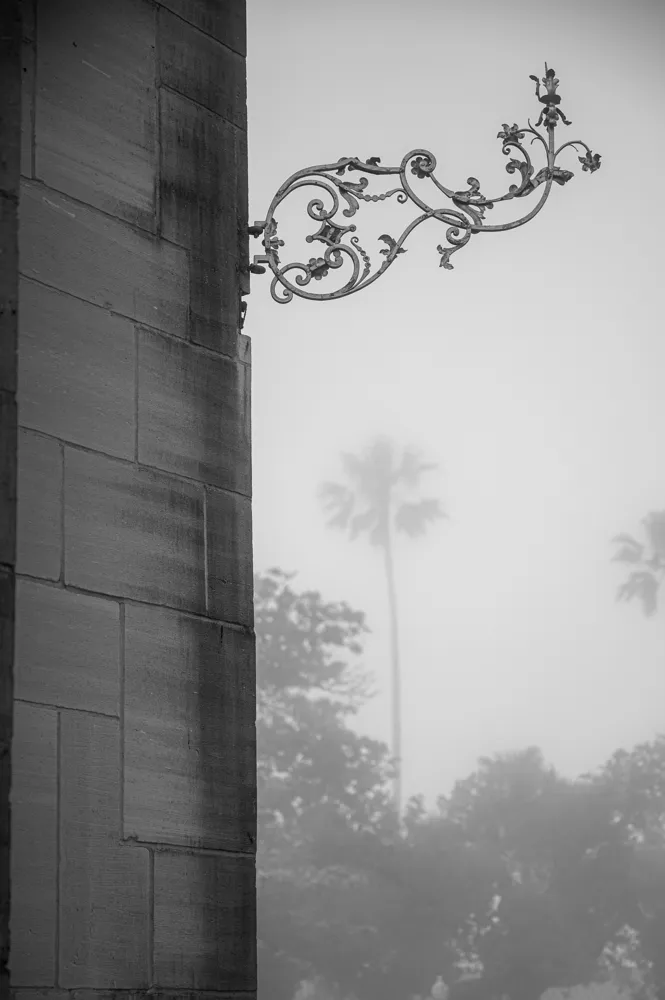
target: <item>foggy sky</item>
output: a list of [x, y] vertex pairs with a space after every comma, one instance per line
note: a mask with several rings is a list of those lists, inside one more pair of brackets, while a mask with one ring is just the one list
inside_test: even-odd
[[[453, 272], [437, 267], [443, 228], [430, 220], [407, 245], [408, 251], [370, 288], [339, 302], [275, 304], [269, 295], [269, 276], [253, 277], [246, 328], [253, 340], [253, 393], [255, 568], [297, 570], [296, 587], [313, 587], [366, 611], [372, 631], [365, 660], [382, 690], [358, 725], [385, 739], [389, 731], [387, 615], [380, 559], [363, 542], [349, 543], [327, 528], [315, 495], [319, 481], [337, 476], [339, 451], [362, 449], [377, 432], [420, 447], [442, 470], [423, 484], [426, 495], [439, 495], [451, 517], [420, 541], [400, 543], [397, 558], [402, 630], [405, 791], [436, 795], [468, 772], [479, 755], [537, 743], [554, 764], [570, 776], [598, 765], [617, 747], [650, 738], [665, 727], [665, 611], [652, 621], [614, 599], [622, 571], [610, 563], [612, 535], [636, 531], [648, 510], [665, 508], [665, 341], [662, 316], [664, 210], [659, 188], [665, 151], [663, 132], [665, 5], [654, 3], [483, 3], [249, 0], [249, 63], [250, 221], [263, 218], [274, 191], [295, 169], [353, 154], [397, 164], [409, 149], [424, 146], [436, 154], [440, 181], [459, 190], [473, 174], [486, 194], [503, 193], [511, 182], [496, 134], [503, 123], [535, 121], [538, 111], [529, 74], [542, 76], [545, 60], [561, 79], [562, 108], [573, 123], [564, 139], [581, 138], [604, 157], [601, 171], [583, 175], [573, 150], [561, 164], [576, 174], [534, 221], [511, 233], [479, 234], [453, 258]], [[363, 205], [355, 222], [380, 214], [383, 206]], [[303, 259], [301, 245], [287, 259]]]

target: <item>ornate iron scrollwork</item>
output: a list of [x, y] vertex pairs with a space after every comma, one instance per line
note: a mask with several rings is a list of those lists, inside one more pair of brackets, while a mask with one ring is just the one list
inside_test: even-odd
[[[558, 123], [570, 124], [560, 107], [561, 98], [557, 93], [559, 81], [545, 63], [545, 76], [540, 80], [535, 75], [536, 96], [542, 107], [536, 126], [503, 125], [498, 133], [505, 156], [516, 150], [520, 158], [510, 158], [505, 170], [520, 180], [499, 197], [487, 198], [481, 193], [479, 180], [469, 176], [466, 190], [455, 191], [444, 186], [435, 176], [436, 160], [430, 151], [416, 148], [405, 155], [398, 167], [382, 166], [379, 158], [344, 157], [334, 163], [313, 166], [297, 171], [276, 191], [265, 220], [250, 227], [250, 235], [262, 238], [264, 253], [253, 258], [252, 273], [265, 273], [267, 266], [272, 272], [271, 293], [276, 302], [287, 303], [295, 296], [317, 300], [338, 299], [371, 285], [405, 251], [404, 244], [412, 230], [430, 218], [446, 225], [445, 242], [438, 245], [439, 266], [452, 270], [450, 258], [480, 232], [502, 232], [524, 225], [540, 212], [548, 198], [553, 184], [565, 185], [574, 174], [556, 165], [561, 151], [575, 147], [583, 172], [595, 172], [600, 166], [600, 158], [581, 140], [568, 141], [556, 148], [554, 137]], [[339, 210], [344, 220], [355, 217], [361, 202], [379, 202], [394, 198], [399, 204], [413, 203], [420, 211], [397, 238], [384, 233], [378, 239], [387, 245], [379, 251], [383, 258], [373, 270], [370, 257], [355, 234], [357, 226], [336, 221]], [[279, 238], [275, 212], [292, 192], [305, 187], [320, 188], [327, 198], [313, 197], [307, 206], [307, 215], [319, 225], [317, 231], [306, 237], [306, 243], [320, 242], [326, 249], [304, 262], [281, 263], [280, 254], [285, 242]], [[523, 199], [540, 187], [542, 195], [532, 209], [514, 221], [488, 226], [485, 213], [499, 203]], [[415, 190], [411, 178], [432, 183], [437, 193], [450, 201], [453, 206], [433, 207]], [[348, 264], [352, 272], [337, 290], [310, 290], [312, 281], [317, 284]], [[527, 138], [543, 147], [547, 163], [537, 173], [524, 143]], [[369, 193], [371, 176], [394, 176], [400, 185], [378, 193]], [[362, 175], [356, 180], [351, 178], [354, 173]], [[543, 126], [547, 135], [537, 130]]]

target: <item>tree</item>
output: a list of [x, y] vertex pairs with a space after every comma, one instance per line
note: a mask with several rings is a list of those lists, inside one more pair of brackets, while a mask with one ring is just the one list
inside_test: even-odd
[[317, 591], [296, 592], [290, 585], [293, 576], [276, 569], [255, 578], [255, 609], [257, 644], [257, 715], [259, 832], [265, 840], [277, 830], [301, 830], [324, 813], [332, 813], [355, 829], [383, 828], [389, 814], [389, 781], [392, 774], [385, 745], [357, 733], [347, 724], [370, 694], [369, 679], [358, 662], [367, 629], [364, 615], [343, 603], [325, 602]]
[[[560, 777], [536, 748], [484, 759], [432, 812], [412, 798], [400, 823], [391, 801], [389, 749], [354, 732], [349, 723], [371, 689], [362, 667], [362, 642], [367, 630], [364, 616], [343, 603], [326, 602], [316, 591], [296, 592], [290, 576], [275, 570], [256, 579], [259, 797], [258, 948], [260, 978], [272, 1000], [291, 1000], [304, 979], [337, 1000], [401, 1000], [416, 993], [425, 995], [439, 974], [451, 987], [450, 1000], [535, 1000], [547, 989], [565, 989], [605, 979], [633, 984], [633, 1000], [651, 1000], [665, 978], [665, 736], [614, 755], [599, 771], [572, 781]], [[476, 978], [459, 976], [463, 967], [476, 970]]]
[[619, 534], [612, 541], [619, 548], [612, 559], [632, 567], [627, 579], [618, 587], [617, 599], [629, 601], [636, 598], [641, 604], [645, 615], [652, 616], [657, 610], [658, 593], [665, 574], [665, 511], [649, 513], [642, 523], [644, 528], [645, 540], [643, 544], [628, 534]]
[[493, 844], [503, 857], [509, 881], [504, 883], [495, 910], [467, 939], [483, 970], [480, 979], [453, 988], [450, 1000], [481, 1000], [502, 995], [518, 1000], [541, 996], [544, 990], [570, 988], [609, 977], [617, 984], [628, 982], [644, 984], [642, 996], [665, 985], [665, 737], [627, 751], [619, 751], [596, 773], [569, 782], [546, 765], [537, 749], [482, 759], [476, 772], [456, 785], [447, 803], [448, 815], [458, 821], [472, 842]]
[[348, 531], [352, 540], [362, 535], [382, 551], [388, 596], [390, 632], [392, 695], [392, 749], [397, 768], [394, 791], [398, 812], [402, 801], [401, 778], [402, 738], [401, 723], [401, 684], [397, 602], [394, 570], [393, 533], [403, 533], [410, 537], [421, 536], [432, 522], [445, 516], [439, 501], [433, 498], [411, 499], [425, 473], [437, 467], [424, 461], [414, 449], [406, 449], [399, 458], [392, 441], [380, 437], [360, 456], [344, 453], [342, 457], [343, 471], [347, 482], [343, 484], [327, 482], [320, 487], [320, 497], [330, 515], [329, 526]]
[[502, 863], [460, 840], [458, 830], [443, 817], [431, 817], [412, 803], [402, 830], [391, 801], [388, 747], [353, 732], [348, 723], [370, 689], [361, 665], [362, 641], [367, 629], [363, 615], [340, 603], [325, 602], [317, 592], [296, 592], [288, 575], [274, 569], [256, 579], [258, 785], [259, 789], [258, 934], [260, 981], [270, 985], [271, 1000], [291, 1000], [301, 980], [321, 980], [342, 997], [356, 996], [361, 1000], [400, 1000], [417, 990], [427, 992], [439, 973], [448, 971], [455, 959], [454, 935], [472, 908], [484, 911], [490, 904]]
[[656, 991], [665, 996], [665, 735], [661, 734], [653, 740], [639, 744], [630, 751], [618, 750], [603, 767], [596, 780], [613, 788], [617, 803], [615, 822], [622, 825], [632, 846], [630, 879], [631, 889], [637, 902], [630, 925], [637, 937], [641, 957], [650, 967], [649, 977]]
[[343, 967], [353, 971], [366, 957], [360, 948], [365, 939], [351, 916], [360, 891], [343, 876], [313, 861], [311, 850], [322, 830], [341, 831], [393, 830], [397, 827], [390, 800], [391, 769], [386, 746], [354, 732], [347, 724], [369, 693], [369, 681], [360, 664], [363, 637], [368, 631], [363, 614], [342, 603], [325, 602], [316, 591], [297, 592], [291, 585], [293, 576], [276, 569], [255, 578], [255, 613], [257, 644], [258, 924], [258, 954], [260, 981], [270, 985], [271, 1000], [291, 1000], [302, 979]]

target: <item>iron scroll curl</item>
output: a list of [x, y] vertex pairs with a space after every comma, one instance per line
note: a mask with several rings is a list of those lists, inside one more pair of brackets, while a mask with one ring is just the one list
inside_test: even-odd
[[[383, 166], [379, 157], [343, 157], [335, 162], [307, 167], [292, 174], [276, 192], [264, 220], [249, 227], [250, 235], [262, 239], [263, 253], [252, 258], [251, 273], [272, 272], [271, 293], [274, 301], [284, 304], [296, 297], [320, 301], [339, 299], [369, 286], [390, 268], [399, 255], [405, 252], [404, 244], [415, 228], [432, 219], [446, 226], [442, 242], [437, 245], [440, 267], [452, 270], [451, 257], [469, 243], [476, 233], [504, 232], [526, 224], [542, 210], [554, 185], [564, 186], [574, 174], [558, 165], [558, 158], [566, 149], [575, 149], [583, 171], [592, 173], [599, 169], [601, 157], [582, 140], [570, 140], [556, 148], [555, 133], [559, 124], [571, 125], [560, 107], [559, 81], [546, 63], [544, 77], [531, 76], [541, 108], [536, 125], [504, 124], [496, 136], [502, 140], [502, 153], [509, 157], [505, 171], [516, 179], [504, 194], [490, 198], [481, 193], [479, 179], [469, 176], [466, 190], [454, 190], [443, 185], [436, 176], [437, 160], [427, 149], [411, 149], [397, 166]], [[378, 251], [382, 259], [373, 263], [360, 241], [355, 220], [362, 203], [379, 203], [393, 198], [399, 204], [411, 203], [419, 211], [397, 238], [383, 233], [378, 239], [386, 245]], [[304, 238], [308, 244], [319, 243], [323, 246], [306, 260], [282, 263], [280, 254], [286, 243], [280, 236], [275, 213], [290, 195], [303, 188], [315, 189], [305, 211], [319, 229]], [[535, 205], [512, 221], [497, 225], [487, 224], [486, 213], [499, 203], [513, 201], [520, 205], [539, 190]], [[372, 192], [372, 178], [395, 178], [395, 185], [385, 190]], [[537, 171], [526, 143], [537, 148], [545, 164]], [[345, 273], [342, 283], [331, 289], [335, 272]], [[428, 200], [423, 196], [425, 184], [416, 182], [430, 182]]]

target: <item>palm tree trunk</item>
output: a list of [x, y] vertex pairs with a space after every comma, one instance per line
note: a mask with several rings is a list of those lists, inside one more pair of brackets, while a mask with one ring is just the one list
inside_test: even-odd
[[388, 535], [384, 547], [384, 561], [388, 593], [390, 629], [391, 665], [391, 681], [392, 751], [396, 766], [396, 776], [394, 784], [394, 800], [399, 814], [401, 810], [402, 798], [402, 744], [401, 717], [401, 682], [397, 604], [391, 539]]

